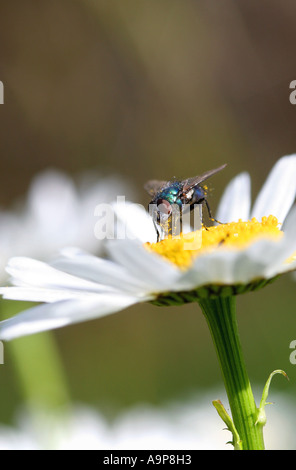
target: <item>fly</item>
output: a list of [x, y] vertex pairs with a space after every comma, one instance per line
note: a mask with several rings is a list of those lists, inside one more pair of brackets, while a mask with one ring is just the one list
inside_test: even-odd
[[201, 185], [204, 181], [218, 172], [225, 168], [226, 164], [225, 164], [217, 168], [206, 172], [199, 176], [197, 176], [180, 181], [176, 180], [168, 181], [150, 180], [143, 186], [152, 198], [152, 199], [148, 205], [156, 208], [156, 217], [153, 213], [153, 220], [157, 235], [157, 242], [160, 238], [160, 234], [156, 224], [162, 227], [166, 223], [169, 227], [168, 231], [171, 231], [172, 227], [172, 218], [174, 211], [174, 207], [180, 210], [187, 206], [190, 212], [194, 209], [196, 204], [205, 205], [210, 219], [217, 222], [213, 217], [207, 200], [207, 193], [206, 188]]

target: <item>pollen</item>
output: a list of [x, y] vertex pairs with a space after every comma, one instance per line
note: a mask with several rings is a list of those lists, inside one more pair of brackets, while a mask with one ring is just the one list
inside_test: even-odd
[[200, 255], [211, 252], [218, 249], [237, 250], [243, 249], [253, 242], [263, 238], [279, 240], [283, 233], [280, 229], [280, 224], [275, 216], [262, 217], [261, 223], [255, 218], [245, 222], [240, 219], [238, 222], [234, 222], [208, 227], [202, 227], [202, 229], [191, 233], [182, 234], [178, 237], [169, 237], [157, 243], [147, 243], [145, 246], [150, 250], [164, 257], [181, 268], [186, 269], [191, 265], [194, 259]]

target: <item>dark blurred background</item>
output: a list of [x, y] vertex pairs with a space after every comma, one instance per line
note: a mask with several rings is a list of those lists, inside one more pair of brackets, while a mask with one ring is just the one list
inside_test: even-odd
[[[59, 168], [74, 176], [83, 170], [96, 169], [103, 175], [116, 175], [128, 180], [139, 194], [136, 202], [147, 204], [147, 198], [142, 188], [147, 179], [192, 176], [227, 162], [228, 166], [212, 183], [215, 189], [210, 202], [214, 210], [228, 181], [239, 172], [246, 170], [251, 173], [253, 197], [257, 193], [272, 166], [279, 157], [296, 151], [296, 107], [289, 102], [289, 83], [296, 78], [296, 1], [254, 0], [123, 0], [54, 0], [32, 1], [11, 0], [0, 5], [0, 77], [5, 89], [5, 104], [0, 106], [0, 205], [8, 209], [13, 201], [26, 194], [33, 176], [47, 168]], [[58, 330], [54, 334], [73, 400], [94, 405], [115, 412], [138, 403], [162, 404], [173, 399], [185, 399], [195, 393], [221, 384], [221, 377], [212, 343], [198, 305], [175, 308], [161, 308], [146, 304], [133, 307], [119, 314]], [[296, 339], [296, 285], [287, 274], [270, 287], [238, 298], [238, 318], [250, 379], [261, 387], [273, 369], [283, 368], [291, 378], [288, 385], [283, 379], [275, 378], [273, 386], [294, 397], [295, 391], [296, 367], [289, 363], [289, 341]], [[10, 421], [21, 399], [8, 344], [4, 364], [0, 370], [0, 421]]]

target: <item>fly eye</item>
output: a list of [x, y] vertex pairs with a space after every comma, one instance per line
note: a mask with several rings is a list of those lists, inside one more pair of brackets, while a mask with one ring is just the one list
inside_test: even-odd
[[170, 203], [165, 199], [158, 199], [157, 201], [157, 205], [158, 211], [164, 214], [169, 215], [172, 213], [172, 208]]

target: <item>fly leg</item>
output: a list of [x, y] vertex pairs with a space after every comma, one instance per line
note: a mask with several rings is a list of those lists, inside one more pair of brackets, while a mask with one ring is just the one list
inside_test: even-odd
[[221, 222], [213, 217], [211, 211], [210, 207], [209, 206], [207, 199], [203, 199], [205, 200], [203, 201], [206, 206], [210, 220], [215, 222], [219, 224], [223, 224], [223, 222]]

